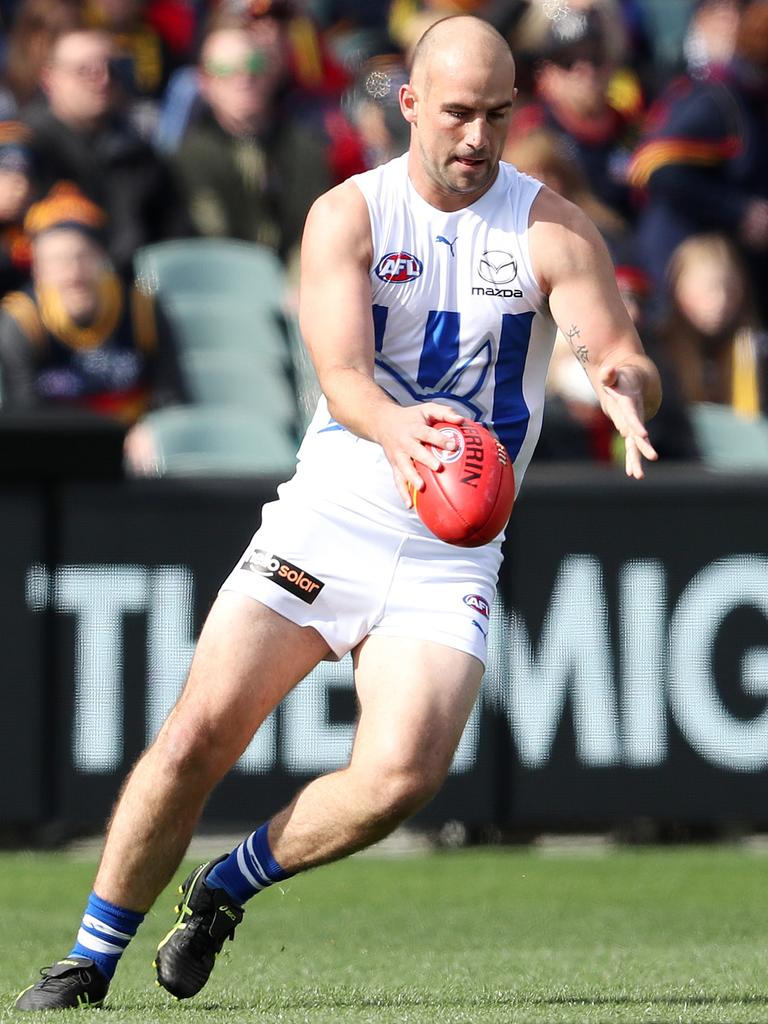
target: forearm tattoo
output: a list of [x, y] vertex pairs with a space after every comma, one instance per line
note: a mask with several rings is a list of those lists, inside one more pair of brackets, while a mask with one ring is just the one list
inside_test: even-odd
[[589, 362], [589, 355], [587, 346], [583, 344], [578, 344], [577, 341], [581, 335], [580, 330], [574, 323], [566, 333], [566, 336], [574, 353], [581, 364], [584, 365]]

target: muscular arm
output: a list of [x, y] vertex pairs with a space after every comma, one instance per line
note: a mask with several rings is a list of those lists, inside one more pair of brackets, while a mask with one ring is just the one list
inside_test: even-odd
[[645, 421], [656, 413], [661, 400], [661, 388], [656, 367], [646, 355], [616, 287], [612, 264], [604, 243], [593, 224], [580, 210], [548, 190], [542, 190], [532, 207], [530, 233], [531, 256], [540, 285], [549, 298], [550, 309], [557, 325], [586, 371], [603, 409], [626, 441], [626, 474], [639, 478], [643, 476], [642, 457], [655, 460], [656, 454], [648, 440]]
[[414, 463], [421, 462], [436, 469], [440, 463], [425, 445], [446, 446], [446, 438], [429, 425], [440, 418], [459, 423], [463, 418], [437, 403], [421, 403], [404, 409], [395, 403], [374, 381], [374, 358], [375, 350], [369, 270], [372, 256], [369, 217], [365, 201], [355, 185], [347, 181], [316, 200], [308, 216], [302, 245], [299, 323], [332, 415], [338, 422], [358, 436], [381, 444], [392, 466], [396, 483], [406, 505], [411, 506], [409, 486], [421, 489], [424, 485]]

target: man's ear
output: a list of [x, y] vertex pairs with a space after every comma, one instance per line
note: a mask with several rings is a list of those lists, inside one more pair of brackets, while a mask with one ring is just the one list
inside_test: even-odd
[[399, 95], [400, 110], [405, 120], [410, 124], [415, 124], [417, 120], [418, 102], [418, 97], [410, 83], [400, 86]]

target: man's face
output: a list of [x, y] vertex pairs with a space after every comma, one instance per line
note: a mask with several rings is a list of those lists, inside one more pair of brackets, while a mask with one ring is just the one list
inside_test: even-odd
[[606, 92], [612, 71], [607, 55], [596, 47], [588, 47], [581, 52], [577, 50], [558, 59], [545, 62], [538, 76], [539, 88], [544, 98], [560, 107], [565, 107], [578, 115], [587, 116], [607, 106]]
[[86, 320], [93, 316], [98, 306], [100, 282], [105, 270], [105, 255], [97, 243], [78, 229], [60, 228], [42, 234], [33, 244], [33, 272], [36, 285], [56, 292], [69, 316], [76, 321]]
[[462, 206], [482, 194], [494, 180], [508, 131], [512, 105], [516, 93], [511, 62], [492, 62], [488, 65], [459, 65], [455, 62], [435, 60], [425, 81], [417, 86], [411, 84], [401, 89], [401, 104], [405, 117], [414, 126], [420, 162], [428, 180], [441, 196], [461, 201]]
[[225, 129], [233, 134], [241, 134], [254, 129], [267, 111], [273, 90], [274, 78], [269, 53], [255, 44], [252, 35], [247, 30], [227, 29], [215, 33], [208, 39], [203, 52], [201, 72], [201, 89], [216, 118]]
[[50, 64], [46, 68], [43, 81], [53, 113], [67, 124], [88, 124], [99, 120], [109, 111], [112, 100], [112, 86], [110, 74], [111, 44], [108, 36], [96, 30], [70, 33], [60, 39], [53, 51]]

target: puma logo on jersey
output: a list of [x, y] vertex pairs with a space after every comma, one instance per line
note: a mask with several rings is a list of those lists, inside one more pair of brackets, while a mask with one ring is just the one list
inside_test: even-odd
[[435, 242], [441, 242], [448, 246], [452, 257], [455, 257], [455, 252], [454, 247], [457, 240], [456, 236], [452, 242], [443, 235], [439, 235], [435, 237]]

